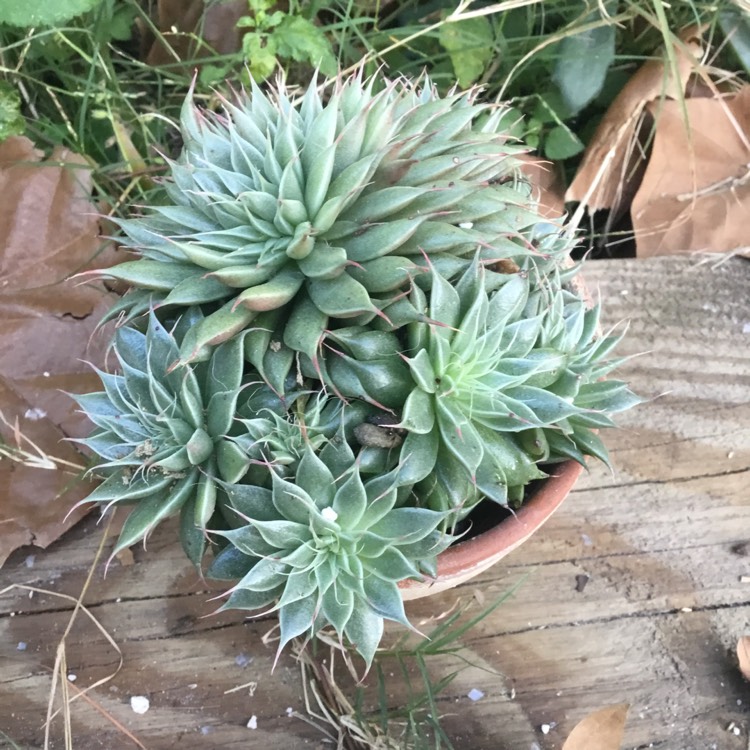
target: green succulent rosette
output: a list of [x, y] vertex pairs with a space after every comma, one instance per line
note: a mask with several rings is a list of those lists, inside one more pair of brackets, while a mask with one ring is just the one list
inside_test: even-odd
[[[600, 379], [622, 362], [605, 359], [622, 337], [597, 338], [599, 307], [592, 307], [558, 278], [533, 282], [526, 274], [498, 275], [473, 263], [454, 287], [434, 271], [428, 313], [438, 324], [416, 323], [409, 326], [409, 350], [415, 354], [407, 359], [415, 384], [404, 404], [399, 426], [408, 432], [400, 453], [403, 481], [417, 484], [417, 493], [429, 507], [454, 510], [462, 517], [483, 497], [504, 505], [521, 503], [526, 485], [545, 476], [543, 465], [571, 458], [585, 465], [585, 455], [593, 455], [608, 463], [606, 448], [593, 430], [614, 426], [611, 416], [640, 402], [622, 381]], [[423, 306], [427, 301], [416, 287], [414, 305]]]
[[440, 97], [426, 80], [420, 86], [400, 79], [375, 92], [375, 82], [356, 77], [337, 81], [325, 102], [314, 79], [303, 96], [295, 101], [282, 84], [268, 94], [255, 86], [235, 103], [221, 99], [222, 113], [198, 112], [189, 96], [182, 111], [183, 154], [177, 162], [169, 161], [170, 177], [165, 186], [168, 204], [154, 206], [142, 217], [121, 221], [125, 244], [143, 257], [98, 273], [131, 283], [134, 288], [110, 314], [139, 314], [155, 303], [172, 306], [200, 305], [211, 312], [181, 343], [182, 362], [206, 359], [211, 347], [252, 326], [259, 315], [283, 308], [283, 341], [289, 348], [312, 356], [331, 319], [367, 322], [377, 315], [398, 325], [410, 319], [399, 306], [390, 311], [416, 277], [425, 273], [424, 255], [448, 277], [460, 273], [478, 250], [483, 260], [511, 259], [519, 265], [556, 263], [566, 253], [571, 241], [553, 232], [543, 240], [535, 235], [540, 221], [530, 187], [517, 177], [517, 155], [525, 149], [507, 136], [504, 109], [475, 102], [476, 91]]
[[331, 441], [317, 454], [308, 446], [299, 464], [293, 482], [272, 473], [272, 489], [243, 484], [225, 487], [231, 506], [247, 524], [221, 534], [231, 543], [215, 559], [208, 574], [215, 578], [241, 578], [231, 590], [223, 609], [278, 611], [281, 635], [279, 651], [294, 637], [306, 634], [311, 636], [328, 625], [353, 645], [369, 666], [382, 635], [384, 620], [393, 620], [409, 626], [397, 583], [408, 578], [422, 579], [425, 571], [436, 574], [436, 556], [451, 543], [453, 537], [439, 531], [445, 514], [430, 509], [400, 506], [396, 472], [367, 479], [361, 475], [354, 454], [345, 440]]
[[330, 398], [320, 391], [288, 390], [283, 401], [266, 385], [260, 385], [238, 409], [237, 422], [242, 431], [231, 439], [247, 457], [250, 462], [242, 482], [270, 486], [271, 470], [282, 477], [293, 477], [302, 458], [308, 449], [318, 451], [332, 438], [343, 440], [372, 413], [373, 409], [363, 402], [346, 403], [336, 398]]
[[113, 554], [146, 537], [162, 520], [179, 512], [182, 520], [181, 539], [188, 555], [196, 564], [203, 557], [205, 530], [216, 506], [217, 480], [233, 482], [245, 475], [251, 460], [230, 437], [234, 428], [237, 403], [244, 379], [244, 362], [241, 337], [216, 347], [208, 360], [195, 367], [174, 368], [179, 359], [179, 344], [190, 329], [203, 319], [197, 307], [183, 315], [170, 333], [152, 312], [145, 333], [133, 327], [122, 327], [116, 331], [113, 348], [120, 370], [114, 374], [97, 371], [105, 390], [73, 397], [96, 427], [89, 437], [80, 441], [99, 458], [93, 471], [106, 479], [83, 501], [134, 506], [126, 520]]

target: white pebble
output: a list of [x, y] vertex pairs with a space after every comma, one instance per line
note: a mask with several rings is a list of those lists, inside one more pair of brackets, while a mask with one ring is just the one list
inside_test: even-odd
[[47, 416], [47, 412], [42, 409], [38, 408], [31, 408], [26, 410], [24, 414], [25, 418], [31, 421], [37, 421], [42, 419]]
[[235, 663], [238, 667], [244, 668], [249, 665], [253, 661], [253, 657], [250, 657], [243, 653], [241, 653], [235, 657]]
[[286, 708], [286, 712], [287, 716], [291, 716], [293, 712], [293, 708], [291, 706]]
[[33, 555], [28, 555], [25, 559], [25, 566], [28, 568], [33, 568], [35, 563], [35, 555], [31, 554]]
[[27, 648], [27, 643], [22, 641], [17, 643], [17, 650], [20, 651], [25, 651]]
[[257, 717], [258, 716], [254, 715], [248, 720], [247, 724], [247, 728], [252, 729], [257, 729]]
[[460, 228], [469, 230], [473, 228], [474, 225], [473, 222], [468, 221], [470, 222], [463, 222], [458, 225]]
[[148, 698], [144, 696], [132, 696], [130, 699], [131, 709], [137, 714], [145, 714], [149, 710], [150, 706], [150, 702]]
[[330, 522], [334, 522], [337, 520], [338, 516], [337, 512], [331, 507], [326, 507], [322, 509], [321, 514], [324, 519]]
[[546, 735], [550, 732], [551, 726], [548, 724], [542, 724], [540, 728], [542, 733], [542, 734]]
[[75, 682], [77, 678], [77, 675], [71, 673], [67, 675], [67, 678], [69, 682]]
[[469, 691], [468, 696], [472, 701], [478, 701], [484, 697], [485, 693], [478, 689], [474, 688]]

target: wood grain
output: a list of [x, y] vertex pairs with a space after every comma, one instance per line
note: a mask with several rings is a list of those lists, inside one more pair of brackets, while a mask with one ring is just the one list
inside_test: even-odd
[[[624, 748], [672, 750], [745, 749], [750, 722], [748, 687], [739, 674], [734, 653], [737, 637], [750, 633], [750, 584], [740, 582], [750, 571], [750, 263], [734, 258], [717, 265], [699, 265], [695, 258], [661, 258], [644, 261], [605, 261], [587, 265], [586, 282], [604, 299], [604, 321], [631, 320], [623, 354], [645, 353], [626, 362], [620, 374], [651, 401], [621, 417], [622, 430], [604, 436], [610, 446], [615, 473], [594, 465], [544, 530], [480, 578], [452, 592], [409, 604], [409, 614], [417, 623], [475, 596], [489, 603], [527, 575], [514, 596], [463, 638], [470, 662], [439, 702], [456, 747], [471, 750], [555, 750], [582, 716], [607, 704], [631, 703]], [[151, 750], [261, 747], [270, 750], [320, 746], [321, 734], [287, 715], [286, 708], [302, 709], [302, 693], [294, 660], [284, 656], [272, 674], [273, 648], [260, 641], [275, 621], [245, 622], [237, 612], [204, 618], [216, 605], [206, 600], [218, 589], [199, 580], [182, 558], [172, 524], [155, 532], [147, 553], [136, 549], [134, 565], [113, 564], [106, 577], [97, 569], [85, 602], [122, 648], [125, 664], [115, 679], [94, 691], [93, 699]], [[18, 588], [0, 599], [0, 728], [22, 748], [40, 748], [55, 649], [72, 610], [68, 601]], [[3, 583], [29, 585], [77, 596], [100, 540], [101, 531], [90, 518], [45, 552], [29, 548], [16, 552], [1, 573]], [[119, 657], [100, 633], [80, 616], [68, 640], [68, 664], [78, 689], [91, 684], [114, 670]], [[136, 748], [95, 709], [80, 699], [73, 704], [75, 750]], [[132, 694], [149, 696], [150, 711], [137, 716], [128, 703]], [[403, 681], [394, 676], [387, 698], [395, 706], [404, 702]], [[430, 663], [435, 678], [456, 667], [456, 660], [440, 657]], [[62, 747], [60, 720], [53, 725], [54, 747]], [[486, 694], [474, 703], [466, 695], [474, 687]], [[740, 738], [726, 730], [732, 721], [742, 729]], [[255, 731], [245, 726], [252, 715], [258, 717]], [[252, 681], [258, 687], [231, 691]]]

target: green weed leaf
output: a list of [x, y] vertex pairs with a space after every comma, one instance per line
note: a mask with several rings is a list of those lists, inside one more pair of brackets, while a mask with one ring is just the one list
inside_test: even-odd
[[477, 17], [455, 22], [445, 23], [441, 26], [439, 34], [439, 42], [448, 53], [460, 87], [465, 88], [470, 86], [479, 79], [493, 55], [493, 34], [491, 25], [486, 17]]
[[276, 44], [273, 37], [255, 32], [249, 32], [244, 35], [242, 40], [243, 52], [247, 60], [251, 76], [257, 81], [264, 81], [272, 74], [277, 64], [276, 51]]
[[13, 135], [21, 135], [25, 129], [25, 121], [20, 111], [20, 97], [13, 87], [4, 82], [0, 82], [0, 142]]
[[[607, 24], [563, 38], [559, 48], [559, 57], [552, 77], [558, 85], [565, 101], [573, 115], [583, 109], [601, 90], [607, 73], [615, 55], [615, 28], [613, 24]], [[599, 12], [595, 11], [587, 20], [592, 21], [599, 19]]]
[[65, 22], [91, 10], [101, 2], [101, 0], [4, 0], [0, 5], [0, 22], [19, 27], [49, 26]]
[[288, 58], [301, 62], [307, 62], [318, 67], [325, 76], [335, 76], [337, 72], [337, 62], [332, 50], [330, 42], [320, 28], [301, 16], [286, 15], [274, 32], [274, 39], [277, 45], [277, 52], [281, 57]]
[[722, 10], [719, 14], [719, 24], [727, 39], [746, 71], [750, 74], [750, 22], [747, 16], [743, 16], [739, 10], [732, 9]]
[[560, 160], [569, 158], [583, 151], [584, 145], [576, 135], [566, 125], [558, 125], [550, 130], [547, 134], [544, 141], [544, 151], [547, 158], [554, 160]]

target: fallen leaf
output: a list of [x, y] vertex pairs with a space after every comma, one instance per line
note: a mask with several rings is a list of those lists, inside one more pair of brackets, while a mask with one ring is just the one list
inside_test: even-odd
[[750, 681], [750, 636], [743, 636], [738, 640], [737, 651], [740, 671], [746, 680]]
[[659, 109], [652, 152], [640, 186], [632, 202], [631, 213], [636, 242], [636, 252], [639, 257], [695, 251], [720, 252], [748, 248], [747, 218], [750, 213], [750, 86], [745, 86], [737, 95], [729, 97], [689, 99], [685, 101], [689, 125], [687, 130], [680, 102], [670, 101], [648, 105], [651, 110]]
[[[232, 0], [220, 3], [213, 3], [204, 9], [204, 0], [158, 0], [155, 24], [162, 36], [159, 40], [146, 24], [141, 24], [141, 58], [150, 65], [175, 63], [175, 56], [180, 60], [188, 60], [193, 57], [215, 54], [222, 55], [232, 54], [240, 49], [242, 32], [235, 27], [239, 18], [248, 13], [247, 0]], [[195, 34], [199, 35], [206, 45], [196, 47]]]
[[[12, 137], [0, 144], [0, 300], [0, 411], [11, 427], [0, 425], [0, 437], [6, 446], [15, 447], [24, 434], [45, 454], [79, 466], [86, 461], [66, 438], [83, 437], [89, 430], [85, 419], [76, 411], [74, 402], [62, 391], [81, 392], [95, 389], [98, 380], [84, 360], [103, 363], [107, 337], [94, 333], [95, 325], [115, 298], [101, 285], [78, 285], [67, 278], [84, 267], [100, 250], [97, 209], [90, 201], [91, 171], [84, 158], [58, 148], [46, 162], [26, 137]], [[0, 566], [14, 548], [31, 543], [45, 547], [85, 514], [82, 508], [65, 518], [72, 505], [91, 489], [78, 480], [79, 471], [69, 466], [66, 470], [39, 469], [4, 458], [0, 461]], [[112, 257], [106, 252], [99, 255], [97, 265], [111, 264]]]
[[680, 34], [682, 43], [674, 46], [678, 72], [677, 80], [668, 64], [663, 59], [647, 61], [638, 69], [612, 103], [596, 130], [586, 149], [575, 177], [565, 194], [565, 201], [584, 202], [591, 213], [601, 209], [610, 209], [616, 214], [621, 206], [625, 206], [639, 180], [646, 158], [640, 146], [638, 137], [646, 107], [653, 100], [679, 99], [700, 59], [702, 50], [698, 28], [692, 27]]
[[561, 750], [620, 750], [622, 743], [629, 704], [624, 703], [610, 706], [591, 713], [578, 723], [568, 737]]

